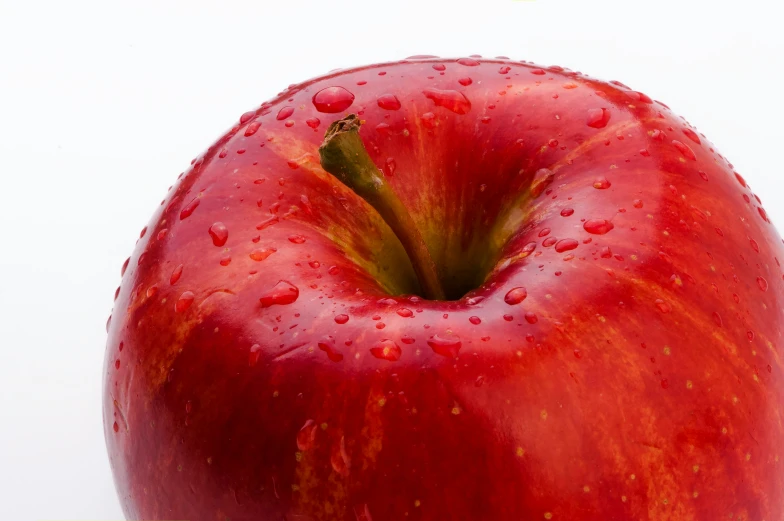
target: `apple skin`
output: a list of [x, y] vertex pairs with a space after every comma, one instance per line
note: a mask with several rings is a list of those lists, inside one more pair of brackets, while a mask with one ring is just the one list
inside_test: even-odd
[[[424, 58], [339, 71], [292, 87], [245, 116], [182, 175], [153, 216], [128, 263], [108, 327], [103, 408], [106, 441], [117, 490], [127, 519], [436, 521], [577, 520], [776, 520], [784, 517], [784, 429], [782, 240], [743, 179], [703, 136], [661, 104], [616, 82], [605, 83], [565, 69], [506, 60]], [[417, 299], [418, 285], [404, 250], [373, 209], [320, 168], [317, 150], [328, 124], [350, 112], [361, 115], [363, 142], [421, 228], [452, 301]]]

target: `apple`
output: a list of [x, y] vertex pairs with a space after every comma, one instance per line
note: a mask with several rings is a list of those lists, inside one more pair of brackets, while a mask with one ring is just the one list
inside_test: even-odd
[[420, 57], [339, 71], [291, 87], [245, 115], [180, 177], [144, 229], [124, 272], [108, 328], [103, 407], [107, 448], [120, 501], [128, 519], [356, 521], [695, 520], [775, 521], [784, 517], [784, 313], [783, 244], [756, 195], [707, 138], [663, 104], [618, 82], [605, 82], [565, 69], [502, 59]]

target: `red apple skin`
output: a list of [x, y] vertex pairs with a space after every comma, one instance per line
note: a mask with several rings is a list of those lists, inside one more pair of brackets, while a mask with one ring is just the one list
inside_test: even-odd
[[[779, 520], [784, 516], [784, 406], [782, 242], [755, 195], [708, 140], [665, 106], [616, 82], [606, 83], [563, 69], [513, 61], [419, 58], [337, 72], [294, 86], [244, 117], [181, 176], [149, 223], [128, 264], [109, 325], [104, 378], [105, 438], [119, 496], [127, 519], [437, 521]], [[320, 168], [317, 149], [329, 123], [348, 113], [360, 114], [362, 141], [421, 227], [453, 302], [408, 298], [419, 290], [412, 269], [397, 239], [367, 204]], [[354, 96], [350, 105], [330, 103], [326, 114], [314, 107], [313, 96], [327, 87], [342, 87]]]

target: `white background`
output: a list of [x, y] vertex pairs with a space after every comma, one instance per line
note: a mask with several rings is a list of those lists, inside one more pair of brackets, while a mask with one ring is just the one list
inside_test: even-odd
[[101, 422], [101, 381], [106, 322], [123, 260], [130, 254], [138, 234], [180, 171], [240, 116], [289, 85], [337, 68], [398, 59], [414, 54], [507, 56], [548, 65], [557, 64], [606, 79], [616, 79], [668, 104], [706, 134], [759, 194], [775, 224], [784, 226], [784, 168], [782, 164], [784, 105], [784, 38], [776, 1], [664, 1], [537, 0], [411, 1], [236, 1], [0, 0], [0, 518], [11, 520], [118, 520], [122, 518], [106, 457]]

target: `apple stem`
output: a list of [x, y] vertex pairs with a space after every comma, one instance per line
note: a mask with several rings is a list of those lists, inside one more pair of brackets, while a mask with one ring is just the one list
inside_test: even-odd
[[397, 236], [408, 255], [426, 298], [433, 300], [445, 300], [445, 294], [440, 282], [435, 264], [417, 226], [406, 208], [373, 162], [363, 144], [359, 134], [360, 120], [357, 115], [352, 114], [332, 123], [326, 131], [325, 138], [319, 149], [322, 167], [338, 179], [374, 208]]

